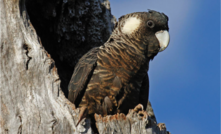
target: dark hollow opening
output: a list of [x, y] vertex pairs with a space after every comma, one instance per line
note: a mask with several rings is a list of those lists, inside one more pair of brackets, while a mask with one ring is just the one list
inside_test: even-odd
[[[93, 47], [102, 45], [109, 37], [106, 26], [108, 25], [105, 16], [104, 18], [105, 12], [104, 7], [100, 3], [96, 3], [93, 1], [84, 0], [80, 1], [69, 1], [65, 2], [62, 0], [40, 0], [36, 1], [32, 0], [26, 0], [26, 7], [30, 20], [36, 31], [41, 40], [42, 44], [47, 52], [51, 55], [52, 58], [55, 62], [61, 82], [61, 87], [66, 97], [68, 96], [68, 85], [70, 80], [73, 73], [74, 68], [79, 59], [88, 51]], [[97, 15], [97, 6], [100, 6], [102, 8], [101, 12]]]

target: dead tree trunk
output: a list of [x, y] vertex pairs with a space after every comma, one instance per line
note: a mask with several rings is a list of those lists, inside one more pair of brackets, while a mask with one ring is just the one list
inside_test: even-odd
[[[8, 133], [12, 134], [19, 133], [29, 134], [36, 133], [42, 134], [55, 133], [61, 134], [74, 133], [93, 133], [91, 128], [89, 119], [83, 120], [76, 129], [75, 126], [78, 120], [79, 109], [75, 109], [75, 106], [66, 99], [67, 93], [67, 86], [73, 72], [74, 66], [78, 59], [92, 47], [102, 45], [108, 38], [111, 33], [115, 20], [111, 14], [108, 0], [86, 0], [80, 1], [62, 0], [51, 0], [47, 1], [41, 0], [36, 1], [32, 0], [0, 0], [0, 83], [0, 134]], [[130, 133], [165, 134], [166, 130], [163, 123], [158, 127], [154, 121], [150, 120], [145, 112], [141, 114], [131, 110], [127, 116], [120, 114], [111, 116], [103, 117], [96, 114], [97, 126], [100, 133]]]

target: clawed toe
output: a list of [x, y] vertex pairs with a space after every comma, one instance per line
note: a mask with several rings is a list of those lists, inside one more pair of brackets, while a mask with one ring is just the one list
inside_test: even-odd
[[143, 105], [142, 104], [138, 104], [134, 109], [134, 111], [139, 112], [139, 111], [143, 111]]

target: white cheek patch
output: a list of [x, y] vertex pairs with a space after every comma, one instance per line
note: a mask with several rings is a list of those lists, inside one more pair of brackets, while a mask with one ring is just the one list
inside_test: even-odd
[[135, 17], [131, 17], [127, 19], [122, 29], [122, 32], [126, 34], [131, 34], [132, 33], [137, 29], [138, 29], [139, 26], [141, 22], [141, 20]]

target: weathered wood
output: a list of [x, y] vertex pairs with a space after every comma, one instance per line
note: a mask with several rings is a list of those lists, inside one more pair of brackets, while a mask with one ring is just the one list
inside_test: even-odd
[[66, 99], [60, 88], [60, 81], [54, 61], [50, 57], [50, 56], [44, 49], [36, 33], [34, 28], [30, 22], [25, 8], [24, 1], [13, 0], [0, 0], [0, 50], [1, 50], [0, 57], [1, 61], [0, 82], [1, 107], [0, 120], [0, 133], [9, 133], [13, 134], [18, 133], [22, 133], [26, 134], [37, 133], [45, 134], [52, 133], [70, 133], [81, 132], [92, 133], [90, 125], [87, 125], [82, 129], [80, 125], [77, 129], [75, 125], [79, 111], [73, 111], [74, 106]]
[[[89, 119], [84, 119], [79, 123], [78, 127], [75, 127], [78, 121], [79, 109], [75, 109], [74, 105], [68, 101], [60, 87], [61, 86], [66, 94], [67, 85], [73, 72], [74, 66], [77, 61], [86, 51], [95, 46], [99, 46], [105, 42], [111, 33], [114, 23], [114, 18], [111, 14], [108, 0], [62, 1], [58, 0], [54, 1], [14, 0], [0, 0], [0, 84], [0, 133], [3, 134], [7, 133], [11, 134], [20, 133], [28, 134], [37, 133], [41, 134], [56, 133], [64, 134], [75, 133], [84, 133], [89, 134], [93, 133], [91, 128]], [[163, 124], [158, 127], [155, 121], [148, 117], [146, 112], [142, 117], [137, 111], [131, 110], [127, 116], [120, 114], [104, 117], [97, 118], [98, 129], [100, 133], [108, 132], [121, 133], [137, 133], [137, 132], [150, 134], [154, 133], [165, 134], [166, 130]], [[63, 86], [60, 85], [63, 80], [64, 82]], [[26, 6], [29, 8], [27, 13]]]
[[[156, 122], [148, 116], [148, 112], [143, 110], [138, 110], [135, 108], [136, 109], [131, 109], [127, 115], [126, 117], [124, 114], [109, 115], [105, 117], [103, 117], [100, 115], [95, 114], [96, 125], [100, 134], [108, 134], [112, 133], [123, 134], [167, 134], [166, 127], [164, 123], [162, 123], [156, 124]], [[140, 105], [136, 106], [139, 107], [139, 106]]]

